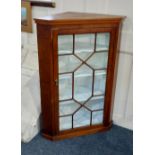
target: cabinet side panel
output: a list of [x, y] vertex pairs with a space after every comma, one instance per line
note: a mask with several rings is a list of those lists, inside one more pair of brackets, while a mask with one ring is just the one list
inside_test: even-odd
[[46, 26], [43, 26], [37, 25], [37, 38], [38, 46], [39, 66], [40, 79], [41, 83], [44, 82], [49, 83], [51, 80], [51, 76], [50, 72], [52, 68], [52, 62], [51, 64], [52, 60], [52, 54], [51, 49], [52, 51], [51, 42], [51, 38], [49, 32], [50, 34], [50, 28]]
[[52, 134], [53, 123], [52, 125], [52, 123], [54, 118], [52, 116], [53, 112], [52, 114], [53, 95], [52, 97], [53, 74], [52, 55], [52, 42], [51, 38], [50, 27], [47, 26], [37, 25], [37, 39], [38, 44], [39, 68], [40, 81], [41, 95], [41, 100], [42, 118], [42, 131], [45, 133]]
[[41, 90], [41, 107], [42, 111], [41, 116], [42, 122], [42, 126], [41, 128], [43, 132], [47, 133], [51, 133], [52, 125], [52, 121], [51, 112], [52, 108], [51, 110], [51, 104], [49, 104], [49, 102], [51, 99], [51, 97], [49, 89], [49, 84], [40, 83], [42, 84], [40, 84]]
[[115, 95], [116, 87], [117, 76], [118, 70], [119, 54], [120, 50], [120, 46], [121, 34], [122, 24], [120, 23], [118, 27], [116, 29], [116, 33], [115, 38], [116, 36], [114, 47], [114, 52], [116, 53], [115, 57], [114, 72], [113, 87], [112, 93], [112, 97], [111, 101], [112, 105], [110, 111], [111, 111], [109, 121], [113, 120], [112, 119], [113, 110], [114, 104]]
[[117, 74], [118, 62], [119, 51], [118, 50], [119, 31], [119, 25], [116, 29], [115, 27], [112, 36], [113, 34], [113, 40], [111, 46], [111, 51], [109, 57], [108, 67], [107, 80], [106, 92], [105, 97], [106, 95], [105, 100], [105, 104], [106, 102], [105, 109], [105, 120], [104, 125], [107, 126], [111, 123], [112, 119], [112, 115], [114, 100], [115, 91], [116, 83]]

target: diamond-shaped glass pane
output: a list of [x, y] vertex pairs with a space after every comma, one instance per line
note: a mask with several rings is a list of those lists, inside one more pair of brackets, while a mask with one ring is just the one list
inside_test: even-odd
[[110, 37], [110, 33], [97, 33], [96, 49], [96, 51], [102, 51], [109, 50], [109, 45]]
[[61, 116], [63, 115], [74, 114], [72, 113], [80, 107], [80, 105], [72, 100], [67, 101], [59, 102], [59, 115]]
[[83, 126], [87, 126], [90, 125], [90, 115], [91, 115], [90, 111], [89, 111], [85, 108], [81, 107], [83, 108], [81, 108], [74, 114], [73, 119], [73, 126], [74, 128]]
[[98, 97], [94, 97], [89, 100], [85, 105], [86, 106], [91, 110], [96, 110], [103, 109], [103, 107], [104, 99], [103, 101], [104, 97], [102, 96], [96, 96]]
[[92, 124], [99, 124], [103, 123], [103, 110], [101, 111], [94, 111], [92, 114]]
[[105, 90], [106, 80], [106, 71], [104, 70], [97, 70], [99, 71], [95, 71], [94, 87], [94, 95], [98, 95], [105, 94]]
[[78, 67], [81, 63], [81, 61], [74, 56], [72, 55], [67, 55], [63, 56], [59, 56], [59, 73], [70, 72], [71, 72]]
[[77, 34], [79, 35], [75, 35], [75, 54], [83, 60], [86, 60], [92, 53], [93, 52], [94, 52], [95, 34]]
[[88, 59], [87, 63], [95, 69], [102, 69], [107, 67], [108, 56], [108, 52], [101, 52], [99, 53], [94, 53], [92, 57], [89, 59]]
[[92, 68], [91, 70], [88, 66], [84, 65], [83, 65], [75, 72], [74, 77], [74, 97], [77, 101], [82, 102], [87, 100], [92, 94]]
[[68, 116], [66, 117], [59, 117], [59, 127], [60, 131], [70, 129], [72, 128], [72, 116]]
[[73, 51], [73, 35], [59, 35], [58, 38], [58, 53], [61, 54], [66, 54], [74, 52]]

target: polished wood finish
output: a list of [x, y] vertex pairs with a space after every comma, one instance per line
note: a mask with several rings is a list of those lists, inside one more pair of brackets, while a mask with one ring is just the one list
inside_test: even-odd
[[[35, 20], [37, 24], [38, 51], [39, 59], [39, 69], [40, 79], [41, 95], [42, 117], [42, 132], [45, 137], [52, 140], [56, 140], [73, 137], [73, 136], [77, 136], [94, 133], [107, 130], [111, 127], [112, 121], [112, 111], [113, 107], [115, 90], [117, 69], [119, 48], [119, 33], [120, 35], [121, 22], [124, 18], [124, 16], [104, 15], [98, 14], [78, 13], [69, 12], [65, 13], [59, 14], [53, 16], [36, 19]], [[110, 45], [109, 49], [108, 62], [106, 82], [106, 88], [104, 100], [105, 104], [104, 111], [104, 121], [102, 125], [91, 125], [86, 127], [82, 127], [74, 129], [73, 126], [71, 130], [63, 131], [59, 131], [59, 94], [57, 82], [58, 80], [58, 34], [76, 34], [95, 33], [99, 32], [109, 32], [111, 37], [110, 38]]]
[[77, 24], [75, 23], [82, 25], [80, 24], [88, 23], [86, 24], [90, 23], [92, 24], [95, 23], [95, 24], [102, 23], [117, 23], [117, 24], [123, 19], [121, 18], [125, 18], [125, 16], [119, 16], [113, 15], [101, 14], [85, 13], [75, 12], [77, 13], [73, 12], [67, 12], [63, 13], [57, 14], [51, 16], [47, 16], [42, 18], [39, 18], [35, 19], [37, 23], [42, 24], [50, 25], [54, 25], [69, 24], [69, 25], [72, 24]]
[[112, 125], [112, 121], [108, 126], [104, 127], [105, 126], [99, 125], [93, 126], [93, 128], [88, 127], [84, 127], [77, 129], [73, 129], [72, 131], [68, 130], [70, 131], [65, 131], [58, 134], [54, 136], [48, 135], [50, 134], [42, 133], [42, 134], [44, 137], [50, 140], [60, 140], [68, 138], [71, 138], [76, 136], [76, 137], [84, 135], [93, 134], [100, 132], [106, 131], [110, 129]]

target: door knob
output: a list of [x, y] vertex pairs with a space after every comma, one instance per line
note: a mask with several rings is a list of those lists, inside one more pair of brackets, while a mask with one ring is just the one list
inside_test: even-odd
[[56, 78], [55, 83], [56, 87], [58, 84], [58, 80]]

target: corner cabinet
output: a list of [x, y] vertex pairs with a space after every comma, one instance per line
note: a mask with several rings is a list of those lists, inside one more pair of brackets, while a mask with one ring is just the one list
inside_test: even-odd
[[61, 139], [104, 131], [110, 128], [112, 124], [112, 112], [114, 99], [116, 76], [117, 71], [119, 38], [121, 23], [124, 17], [122, 16], [107, 15], [87, 13], [66, 12], [66, 13], [57, 14], [49, 17], [35, 19], [37, 26], [38, 53], [39, 57], [39, 63], [40, 85], [41, 90], [42, 126], [42, 134], [47, 138], [53, 140]]

